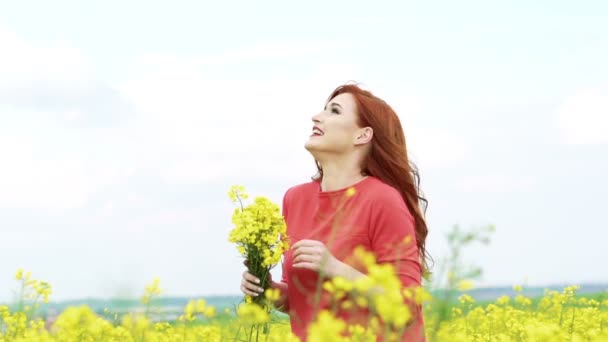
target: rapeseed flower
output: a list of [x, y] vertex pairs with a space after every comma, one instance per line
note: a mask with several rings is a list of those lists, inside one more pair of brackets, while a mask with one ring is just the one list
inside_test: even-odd
[[330, 312], [326, 310], [322, 310], [318, 315], [315, 321], [310, 326], [307, 333], [307, 340], [311, 342], [322, 342], [345, 341], [349, 341], [343, 334], [347, 327], [346, 323], [342, 320], [336, 317]]
[[[266, 290], [270, 287], [269, 276], [270, 271], [280, 260], [285, 250], [289, 249], [289, 244], [286, 234], [286, 224], [279, 207], [267, 198], [262, 196], [256, 197], [251, 205], [244, 205], [243, 200], [249, 198], [243, 186], [235, 185], [229, 190], [229, 198], [240, 206], [233, 212], [232, 221], [234, 226], [229, 235], [229, 242], [236, 244], [237, 251], [246, 258], [248, 271], [260, 279], [260, 287]], [[269, 310], [270, 304], [265, 293], [261, 293], [258, 297], [253, 298], [253, 302], [260, 305]]]
[[346, 192], [346, 194], [345, 192], [346, 197], [353, 197], [356, 193], [356, 189], [353, 187], [349, 187]]
[[[332, 302], [330, 306], [333, 314], [335, 309], [349, 310], [357, 308], [369, 309], [370, 317], [367, 329], [374, 334], [391, 335], [400, 336], [412, 318], [411, 304], [419, 304], [430, 299], [430, 294], [421, 288], [405, 288], [398, 277], [393, 265], [389, 263], [378, 264], [374, 255], [360, 246], [354, 250], [355, 259], [366, 269], [366, 276], [355, 280], [347, 280], [341, 277], [335, 277], [324, 282], [323, 288], [331, 297]], [[326, 316], [325, 321], [330, 320]]]
[[467, 291], [472, 289], [473, 287], [473, 283], [469, 280], [462, 280], [458, 282], [457, 287], [459, 291]]
[[[458, 298], [462, 301], [450, 306], [447, 314], [434, 329], [437, 316], [433, 314], [437, 307], [425, 306], [426, 334], [433, 333], [433, 341], [443, 342], [478, 341], [608, 341], [608, 300], [605, 293], [595, 297], [584, 297], [577, 294], [579, 286], [569, 286], [560, 291], [547, 291], [537, 300], [525, 297], [518, 291], [514, 298], [503, 296], [488, 304], [476, 301], [471, 295], [465, 294]], [[0, 341], [44, 341], [48, 342], [63, 341], [204, 341], [215, 342], [232, 340], [281, 342], [300, 341], [290, 330], [289, 321], [279, 317], [277, 322], [264, 307], [255, 304], [252, 300], [239, 306], [236, 311], [236, 319], [209, 320], [203, 324], [176, 324], [172, 322], [156, 321], [137, 313], [124, 314], [113, 322], [106, 319], [85, 305], [68, 307], [61, 312], [53, 322], [34, 316], [36, 303], [24, 302], [29, 310], [0, 305]], [[340, 307], [335, 308], [351, 309], [357, 304], [356, 300], [367, 303], [372, 314], [365, 325], [349, 324], [330, 310], [321, 311], [309, 328], [307, 341], [356, 341], [397, 340], [402, 331], [394, 327], [403, 324], [402, 307], [394, 304], [403, 299], [418, 303], [430, 300], [430, 294], [423, 288], [410, 288], [393, 291], [395, 277], [390, 268], [368, 263], [369, 280], [367, 286], [357, 286], [356, 282], [340, 278], [333, 279], [324, 284], [325, 291], [342, 298]], [[194, 321], [197, 316], [214, 317], [215, 311], [203, 298], [189, 301], [184, 310], [184, 318], [188, 315]], [[22, 271], [18, 281], [39, 300], [40, 293], [51, 287], [48, 283], [32, 279], [30, 274]], [[145, 289], [148, 294], [156, 295], [161, 292], [159, 281], [155, 280]], [[266, 293], [269, 300], [277, 297], [278, 291], [268, 289]], [[254, 327], [261, 324], [266, 327], [263, 331]], [[103, 309], [104, 317], [112, 311]], [[250, 326], [241, 330], [243, 324]], [[363, 287], [367, 292], [359, 292]]]
[[237, 315], [242, 323], [254, 325], [262, 324], [266, 323], [270, 320], [270, 316], [267, 310], [259, 305], [255, 303], [245, 303], [240, 305], [237, 309]]

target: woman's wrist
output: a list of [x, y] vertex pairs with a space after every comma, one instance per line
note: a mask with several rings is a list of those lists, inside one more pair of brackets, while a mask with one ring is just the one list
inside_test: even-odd
[[343, 262], [337, 260], [333, 268], [332, 277], [341, 277], [347, 279], [345, 280], [353, 281], [366, 276], [351, 266]]
[[271, 288], [282, 290], [283, 289], [288, 285], [283, 282], [279, 282], [271, 281], [271, 285], [270, 283]]
[[287, 313], [289, 308], [289, 305], [287, 295], [287, 284], [283, 282], [277, 282], [271, 281], [271, 288], [275, 289], [279, 291], [279, 296], [278, 300], [274, 303], [276, 308], [280, 311]]

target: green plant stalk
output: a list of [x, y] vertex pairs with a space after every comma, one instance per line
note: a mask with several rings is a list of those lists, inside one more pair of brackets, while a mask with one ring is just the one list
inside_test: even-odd
[[260, 280], [259, 286], [265, 291], [259, 295], [253, 297], [252, 301], [257, 304], [268, 310], [268, 306], [266, 302], [266, 296], [265, 292], [270, 286], [269, 277], [268, 278], [269, 271], [269, 267], [262, 267], [261, 253], [256, 247], [252, 246], [248, 246], [248, 252], [247, 250], [248, 260], [248, 271]]

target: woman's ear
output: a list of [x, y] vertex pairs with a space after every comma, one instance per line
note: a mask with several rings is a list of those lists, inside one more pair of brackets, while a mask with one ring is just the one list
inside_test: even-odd
[[373, 136], [373, 129], [370, 127], [365, 127], [361, 129], [360, 129], [358, 133], [357, 137], [355, 140], [355, 145], [360, 145], [368, 143], [372, 140]]

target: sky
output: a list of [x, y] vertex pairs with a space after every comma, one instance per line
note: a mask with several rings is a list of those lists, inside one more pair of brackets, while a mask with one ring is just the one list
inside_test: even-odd
[[75, 2], [58, 0], [53, 2], [12, 1], [0, 4], [0, 301], [11, 300], [18, 285], [13, 276], [19, 267], [32, 272], [32, 277], [52, 283], [52, 300], [142, 295], [145, 285], [158, 276], [167, 296], [238, 295], [243, 260], [228, 239], [234, 207], [226, 194], [232, 184], [243, 184], [252, 196], [266, 196], [279, 205], [287, 188], [308, 181], [316, 171], [313, 159], [303, 147], [312, 127], [312, 118], [336, 86], [354, 80], [388, 102], [397, 112], [404, 127], [409, 153], [421, 173], [421, 187], [429, 203], [426, 215], [429, 228], [427, 249], [437, 262], [447, 254], [446, 234], [455, 224], [466, 230], [489, 224], [497, 226], [490, 245], [467, 248], [464, 261], [484, 269], [475, 286], [547, 285], [608, 282], [603, 264], [608, 258], [608, 225], [603, 214], [608, 193], [608, 40], [608, 4], [602, 1], [545, 1], [373, 2], [346, 1], [292, 3], [275, 1], [237, 2], [174, 1], [170, 3], [134, 1]]

